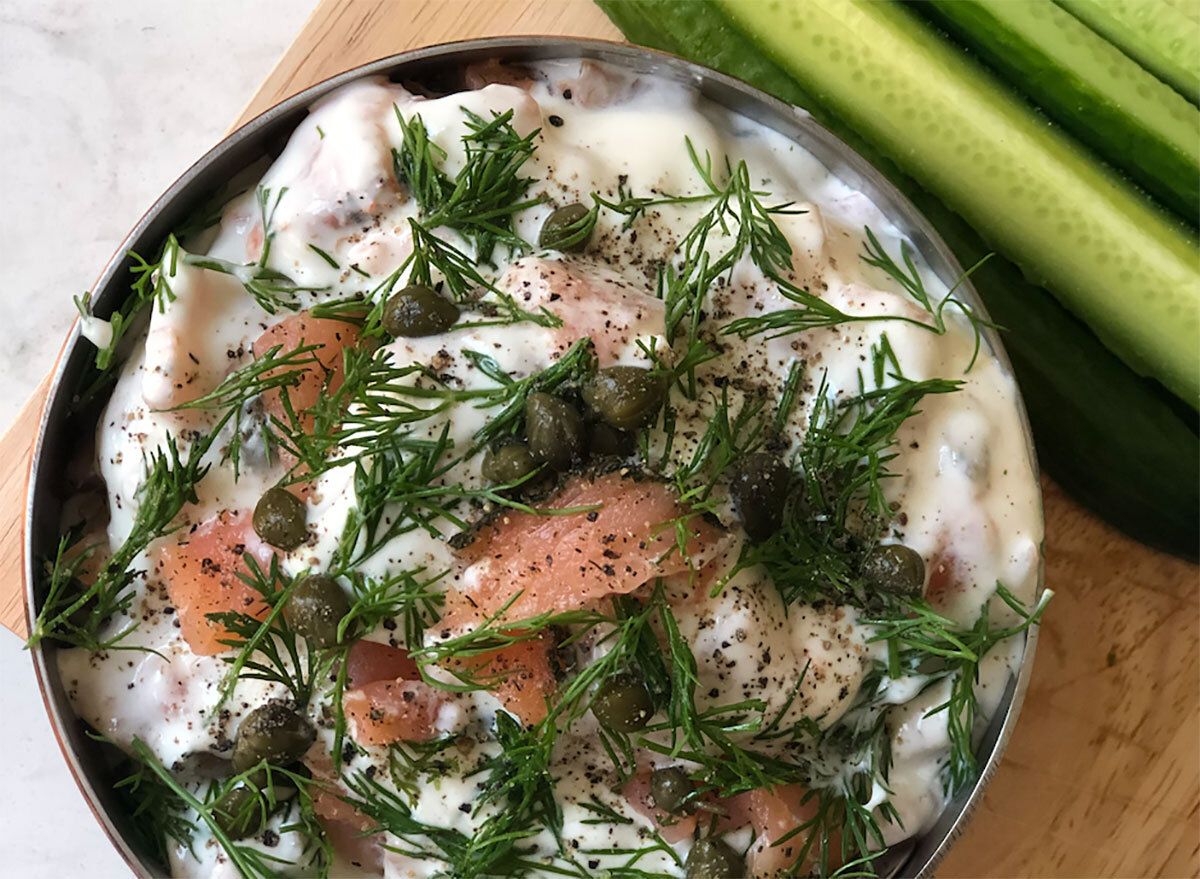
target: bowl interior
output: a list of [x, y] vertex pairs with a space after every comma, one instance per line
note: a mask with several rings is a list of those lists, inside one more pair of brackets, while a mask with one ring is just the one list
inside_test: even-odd
[[[844, 181], [869, 196], [912, 242], [934, 273], [949, 284], [962, 275], [962, 268], [917, 210], [868, 163], [803, 112], [731, 78], [674, 57], [644, 49], [591, 40], [528, 37], [477, 40], [422, 49], [384, 59], [327, 80], [269, 110], [220, 143], [186, 172], [152, 207], [125, 240], [94, 289], [94, 309], [101, 317], [110, 314], [129, 293], [130, 251], [155, 252], [167, 235], [218, 194], [236, 174], [262, 158], [276, 156], [313, 101], [353, 78], [374, 74], [431, 92], [449, 92], [463, 88], [461, 73], [466, 64], [493, 58], [507, 62], [593, 58], [645, 75], [659, 76], [694, 87], [708, 99], [774, 129], [802, 146]], [[39, 589], [41, 561], [57, 547], [60, 515], [68, 493], [61, 464], [86, 446], [99, 414], [100, 402], [79, 406], [75, 392], [88, 375], [94, 351], [75, 328], [59, 363], [35, 448], [26, 522], [27, 615], [32, 618], [43, 597]], [[73, 775], [114, 844], [139, 876], [169, 875], [122, 810], [111, 787], [116, 777], [110, 750], [89, 738], [72, 710], [54, 658], [55, 646], [46, 640], [32, 652], [50, 718]], [[979, 782], [949, 804], [934, 827], [917, 839], [893, 848], [879, 872], [894, 875], [928, 875], [961, 829], [995, 768], [1018, 711], [1029, 676], [1037, 631], [1028, 633], [1022, 667], [1009, 686], [978, 750], [983, 771]], [[956, 292], [985, 317], [986, 313], [969, 281]], [[986, 330], [985, 342], [1006, 367], [1008, 361], [994, 331]]]

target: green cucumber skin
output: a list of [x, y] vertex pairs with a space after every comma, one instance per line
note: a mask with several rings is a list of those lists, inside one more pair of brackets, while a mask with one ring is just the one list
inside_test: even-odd
[[1200, 215], [1200, 110], [1066, 11], [1044, 0], [932, 0], [913, 6], [932, 15], [1055, 120], [1193, 224]]
[[[1029, 414], [1040, 463], [1070, 495], [1132, 537], [1174, 554], [1195, 558], [1200, 550], [1200, 437], [1171, 409], [1170, 395], [1150, 381], [1138, 377], [1047, 292], [1028, 283], [1014, 264], [995, 254], [971, 278], [994, 320], [1010, 329], [1002, 335]], [[784, 100], [800, 105], [881, 171], [921, 210], [964, 266], [972, 265], [988, 252], [985, 244], [961, 219], [865, 143], [734, 28], [713, 4], [686, 0], [596, 0], [630, 41], [671, 52], [722, 70]]]
[[1056, 130], [962, 52], [898, 4], [847, 0], [745, 2], [715, 0], [731, 22], [846, 122], [962, 217], [996, 250], [1018, 264], [1028, 279], [1051, 290], [1136, 372], [1152, 375], [1194, 408], [1200, 401], [1200, 276], [1193, 236], [1063, 133]]
[[1200, 101], [1200, 30], [1193, 8], [1188, 8], [1188, 0], [1179, 5], [1163, 0], [1057, 0], [1058, 4], [1177, 90], [1193, 103]]

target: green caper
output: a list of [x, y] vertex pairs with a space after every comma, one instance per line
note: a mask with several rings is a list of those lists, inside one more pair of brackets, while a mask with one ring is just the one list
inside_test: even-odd
[[619, 430], [604, 422], [595, 422], [589, 426], [588, 439], [588, 450], [592, 455], [605, 456], [628, 457], [634, 452], [635, 447], [634, 436], [628, 432]]
[[581, 252], [586, 249], [594, 230], [594, 224], [590, 227], [585, 226], [585, 219], [590, 212], [588, 207], [580, 203], [574, 203], [554, 210], [544, 222], [539, 234], [538, 244], [540, 248], [570, 252]]
[[304, 502], [289, 492], [280, 488], [270, 488], [259, 500], [253, 513], [252, 521], [255, 532], [267, 543], [284, 550], [292, 550], [302, 544], [307, 537], [306, 522], [306, 510]]
[[338, 643], [338, 628], [342, 618], [350, 611], [350, 605], [343, 588], [331, 577], [319, 574], [306, 577], [298, 581], [293, 588], [284, 610], [287, 621], [295, 632], [305, 638], [310, 647], [320, 649], [335, 647]]
[[522, 442], [513, 441], [490, 445], [485, 452], [481, 465], [481, 474], [492, 483], [506, 484], [514, 482], [528, 475], [538, 466], [528, 446]]
[[584, 383], [581, 390], [583, 399], [587, 406], [611, 426], [623, 430], [632, 430], [646, 426], [655, 420], [666, 391], [666, 384], [662, 377], [646, 369], [632, 366], [615, 366], [599, 370]]
[[868, 584], [879, 592], [901, 596], [918, 596], [922, 594], [925, 577], [925, 569], [922, 557], [914, 550], [901, 544], [876, 545], [863, 560], [862, 573]]
[[459, 308], [427, 285], [413, 284], [393, 295], [384, 306], [381, 321], [383, 328], [394, 337], [416, 337], [434, 335], [447, 331], [459, 318]]
[[535, 392], [528, 395], [525, 403], [526, 431], [529, 449], [536, 461], [546, 463], [556, 470], [563, 471], [583, 457], [584, 424], [579, 412], [568, 403], [547, 393]]
[[599, 688], [591, 704], [592, 713], [602, 725], [616, 732], [628, 733], [644, 729], [654, 712], [653, 702], [646, 686], [628, 673], [619, 673], [606, 680]]
[[295, 711], [282, 702], [271, 701], [253, 710], [243, 721], [237, 735], [232, 754], [232, 763], [235, 771], [244, 772], [265, 759], [269, 764], [284, 766], [299, 760], [316, 740], [316, 730]]
[[264, 805], [260, 793], [253, 787], [242, 782], [226, 791], [212, 806], [213, 817], [220, 828], [230, 839], [237, 840], [255, 835], [262, 829], [264, 821]]
[[754, 452], [733, 465], [729, 487], [730, 495], [747, 535], [755, 542], [766, 540], [779, 529], [782, 521], [790, 478], [789, 470], [783, 461], [776, 455], [766, 452]]
[[746, 867], [741, 857], [724, 841], [712, 838], [697, 840], [693, 845], [685, 862], [686, 879], [736, 879], [746, 876]]
[[650, 777], [650, 793], [653, 803], [656, 808], [673, 815], [690, 814], [695, 811], [695, 803], [687, 798], [694, 792], [694, 785], [687, 772], [681, 767], [674, 766], [654, 770]]

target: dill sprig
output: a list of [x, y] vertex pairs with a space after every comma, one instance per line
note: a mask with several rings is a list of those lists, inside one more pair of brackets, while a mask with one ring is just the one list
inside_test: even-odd
[[874, 608], [883, 599], [868, 588], [860, 574], [861, 561], [893, 514], [882, 488], [889, 475], [886, 465], [897, 453], [893, 450], [900, 425], [917, 413], [919, 404], [927, 395], [955, 392], [961, 383], [942, 379], [913, 381], [897, 377], [891, 386], [863, 392], [838, 404], [829, 392], [824, 376], [811, 405], [809, 426], [798, 454], [798, 469], [793, 475], [793, 489], [788, 493], [781, 528], [764, 542], [745, 544], [734, 572], [759, 563], [765, 567], [787, 605], [797, 601], [813, 602], [824, 599]]
[[256, 190], [256, 200], [258, 204], [263, 232], [263, 244], [259, 259], [253, 264], [237, 264], [211, 256], [185, 254], [184, 259], [189, 265], [230, 275], [239, 281], [245, 289], [266, 312], [273, 315], [282, 310], [298, 310], [300, 306], [296, 293], [305, 292], [317, 292], [328, 290], [328, 286], [308, 286], [298, 285], [286, 274], [269, 266], [270, 253], [276, 232], [273, 221], [280, 202], [289, 188], [281, 186], [272, 202], [270, 188], [259, 186]]
[[1033, 609], [1027, 608], [1002, 584], [996, 583], [996, 596], [1017, 615], [1019, 622], [1009, 626], [993, 626], [987, 604], [972, 627], [965, 629], [935, 611], [923, 600], [909, 602], [903, 612], [862, 620], [864, 624], [877, 627], [871, 640], [887, 642], [889, 650], [887, 671], [892, 677], [918, 673], [928, 677], [930, 683], [949, 678], [950, 690], [947, 700], [930, 710], [926, 716], [947, 712], [947, 728], [952, 748], [943, 773], [947, 794], [951, 796], [978, 778], [978, 767], [974, 751], [974, 735], [979, 702], [975, 692], [980, 663], [985, 655], [1001, 641], [1023, 633], [1039, 622], [1054, 592], [1045, 589]]
[[[132, 756], [140, 765], [136, 772], [139, 777], [157, 779], [151, 789], [141, 780], [139, 789], [153, 792], [153, 805], [174, 815], [173, 823], [177, 832], [185, 833], [179, 822], [187, 821], [194, 831], [197, 827], [187, 815], [189, 809], [206, 826], [240, 875], [246, 879], [276, 879], [282, 866], [307, 868], [321, 877], [327, 877], [333, 850], [315, 813], [310, 786], [316, 782], [294, 772], [262, 763], [245, 772], [209, 786], [205, 792], [191, 790], [176, 779], [143, 741], [135, 737], [131, 743]], [[221, 804], [226, 794], [238, 785], [249, 785], [259, 795], [248, 800], [244, 809], [261, 811], [263, 818], [291, 809], [297, 812], [296, 821], [282, 827], [283, 831], [297, 830], [308, 835], [310, 843], [303, 863], [297, 864], [231, 838], [224, 828], [229, 822], [220, 819], [240, 818], [221, 812]], [[287, 797], [281, 787], [288, 790]]]
[[415, 818], [405, 798], [365, 772], [344, 777], [351, 794], [342, 798], [397, 839], [388, 848], [417, 859], [446, 861], [455, 879], [477, 879], [484, 876], [521, 875], [527, 871], [521, 842], [537, 834], [546, 825], [559, 837], [561, 830], [561, 811], [553, 795], [554, 781], [548, 769], [556, 732], [553, 725], [533, 733], [505, 712], [498, 712], [494, 736], [500, 747], [499, 754], [484, 759], [468, 776], [483, 775], [474, 815], [491, 806], [490, 813], [470, 836], [457, 830], [426, 824]]
[[352, 600], [350, 609], [340, 622], [338, 628], [339, 642], [345, 643], [354, 632], [371, 632], [384, 620], [400, 618], [405, 647], [413, 652], [423, 646], [425, 631], [440, 618], [445, 596], [444, 588], [436, 588], [436, 584], [448, 574], [448, 569], [425, 579], [424, 568], [392, 573], [379, 580], [370, 579], [358, 571], [350, 571], [345, 575], [351, 586]]
[[493, 737], [500, 747], [498, 753], [483, 760], [467, 777], [485, 775], [476, 799], [475, 816], [490, 805], [496, 807], [474, 832], [468, 858], [455, 867], [465, 876], [488, 875], [491, 865], [507, 856], [521, 839], [537, 834], [543, 827], [549, 829], [562, 849], [562, 811], [554, 795], [555, 782], [549, 767], [558, 730], [553, 724], [543, 724], [531, 731], [509, 713], [500, 710], [497, 714]]
[[396, 742], [388, 746], [388, 766], [391, 779], [397, 790], [403, 792], [415, 806], [420, 793], [420, 781], [422, 777], [430, 780], [444, 777], [447, 773], [458, 770], [459, 758], [446, 755], [446, 751], [456, 745], [460, 739], [455, 735], [447, 735], [427, 741]]
[[[129, 329], [141, 314], [153, 304], [162, 312], [176, 297], [168, 279], [174, 276], [180, 252], [179, 241], [172, 233], [161, 246], [156, 261], [150, 262], [134, 251], [127, 251], [127, 256], [135, 262], [130, 268], [130, 293], [106, 320], [112, 329], [107, 345], [97, 346], [94, 365], [97, 373], [75, 397], [77, 406], [91, 399], [111, 381], [117, 367], [116, 355]], [[79, 314], [86, 319], [96, 318], [92, 305], [92, 291], [87, 291], [81, 296], [74, 299]]]
[[[174, 788], [167, 784], [145, 762], [126, 757], [120, 768], [130, 770], [113, 784], [113, 789], [120, 803], [131, 820], [130, 826], [149, 851], [153, 852], [161, 863], [167, 863], [168, 857], [166, 841], [170, 839], [192, 852], [194, 839], [198, 829], [190, 816], [186, 803], [176, 795]], [[115, 744], [105, 736], [88, 731], [89, 737], [115, 748]]]
[[[282, 345], [275, 345], [247, 364], [230, 374], [212, 392], [176, 406], [171, 410], [225, 410], [225, 415], [219, 422], [221, 426], [232, 420], [232, 433], [229, 443], [222, 451], [221, 460], [233, 463], [235, 482], [240, 473], [240, 451], [247, 434], [243, 430], [243, 420], [247, 414], [247, 404], [273, 388], [280, 391], [297, 386], [310, 369], [324, 369], [314, 352], [320, 349], [321, 345], [301, 345], [287, 352], [282, 352]], [[276, 435], [268, 427], [264, 432], [269, 448]], [[299, 431], [299, 425], [295, 422], [294, 429]]]
[[211, 442], [211, 436], [199, 440], [189, 448], [186, 460], [181, 457], [174, 437], [168, 436], [165, 446], [158, 449], [146, 459], [146, 476], [137, 491], [138, 506], [127, 538], [105, 563], [92, 585], [81, 588], [78, 577], [84, 557], [101, 550], [101, 543], [84, 548], [79, 555], [68, 557], [69, 539], [62, 539], [48, 578], [47, 592], [26, 645], [31, 648], [49, 635], [64, 643], [96, 650], [112, 648], [137, 626], [133, 622], [117, 633], [101, 640], [99, 634], [107, 620], [128, 608], [133, 598], [132, 586], [135, 574], [129, 567], [152, 541], [170, 532], [173, 521], [185, 504], [197, 502], [195, 486], [209, 469], [201, 461]]
[[915, 300], [923, 307], [933, 320], [933, 326], [916, 322], [921, 326], [925, 326], [942, 336], [947, 330], [944, 315], [945, 310], [949, 305], [957, 308], [969, 322], [974, 336], [974, 344], [972, 356], [964, 372], [969, 372], [978, 358], [984, 328], [999, 329], [997, 325], [983, 318], [972, 308], [954, 293], [968, 278], [990, 258], [992, 254], [987, 254], [968, 269], [957, 279], [943, 298], [935, 304], [926, 288], [912, 257], [914, 252], [907, 240], [902, 239], [900, 243], [902, 267], [886, 252], [870, 228], [863, 227], [867, 238], [861, 258], [865, 263], [881, 270], [897, 282]]
[[[287, 274], [261, 263], [239, 264], [212, 256], [184, 254], [184, 262], [194, 267], [217, 272], [234, 277], [254, 299], [263, 310], [273, 315], [282, 310], [296, 311], [301, 309], [297, 294], [301, 292], [318, 292], [329, 290], [329, 286], [315, 286], [297, 285]], [[264, 255], [268, 248], [264, 243]]]
[[[457, 461], [473, 456], [483, 445], [495, 439], [519, 433], [524, 423], [525, 398], [535, 391], [552, 392], [581, 381], [595, 370], [595, 354], [588, 338], [576, 342], [559, 360], [544, 370], [516, 380], [507, 374], [493, 358], [467, 349], [462, 354], [497, 384], [493, 388], [463, 389], [447, 387], [420, 365], [395, 366], [392, 353], [386, 350], [348, 349], [344, 356], [344, 376], [340, 388], [323, 393], [307, 414], [313, 418], [312, 430], [303, 430], [298, 419], [273, 420], [276, 441], [299, 461], [293, 469], [294, 478], [308, 480], [332, 468], [361, 463], [372, 455], [409, 452], [430, 457], [448, 452], [450, 442], [413, 436], [410, 428], [445, 411], [449, 406], [467, 401], [482, 409], [498, 409], [474, 435], [474, 445], [458, 459], [441, 463], [435, 476], [449, 470]], [[335, 449], [343, 450], [344, 454], [330, 456]]]
[[235, 653], [222, 659], [231, 665], [221, 686], [218, 707], [228, 699], [240, 679], [253, 679], [278, 684], [289, 690], [298, 706], [308, 704], [316, 680], [326, 672], [332, 661], [331, 654], [311, 649], [290, 626], [284, 613], [289, 598], [302, 577], [291, 577], [282, 572], [274, 554], [265, 572], [252, 554], [242, 554], [245, 572], [238, 572], [238, 577], [256, 592], [267, 613], [262, 619], [240, 611], [229, 611], [205, 614], [207, 618], [223, 626], [230, 634], [217, 640]]
[[513, 231], [512, 218], [515, 213], [543, 202], [545, 197], [524, 199], [533, 178], [521, 176], [521, 168], [536, 150], [534, 143], [539, 130], [522, 137], [512, 128], [513, 109], [496, 115], [489, 122], [463, 107], [467, 132], [462, 138], [465, 155], [463, 166], [452, 180], [440, 166], [445, 152], [431, 140], [420, 115], [405, 120], [398, 107], [393, 106], [402, 133], [401, 146], [393, 151], [393, 165], [398, 180], [410, 190], [421, 209], [423, 229], [446, 227], [454, 230], [474, 244], [476, 262], [490, 263], [495, 244], [504, 244], [512, 251], [528, 251], [528, 244]]

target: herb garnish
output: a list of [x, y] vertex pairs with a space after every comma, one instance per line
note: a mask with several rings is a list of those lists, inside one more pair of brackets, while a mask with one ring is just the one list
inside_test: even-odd
[[103, 565], [94, 583], [81, 589], [77, 579], [84, 557], [100, 550], [100, 544], [84, 548], [80, 554], [68, 559], [69, 542], [64, 537], [50, 572], [47, 593], [26, 646], [33, 647], [48, 635], [72, 645], [95, 650], [112, 648], [135, 628], [136, 623], [131, 623], [114, 635], [100, 639], [99, 632], [109, 618], [128, 608], [134, 596], [132, 585], [136, 573], [128, 569], [153, 540], [169, 532], [173, 521], [186, 503], [196, 502], [195, 486], [209, 469], [201, 461], [212, 440], [211, 435], [190, 446], [186, 459], [182, 459], [174, 438], [168, 436], [165, 448], [159, 448], [147, 459], [146, 476], [137, 493], [138, 505], [128, 537]]
[[881, 487], [889, 475], [885, 464], [897, 455], [893, 449], [900, 426], [917, 412], [921, 400], [928, 395], [955, 392], [961, 383], [942, 379], [915, 381], [893, 376], [896, 383], [835, 402], [824, 377], [811, 403], [809, 425], [798, 455], [798, 469], [793, 473], [794, 490], [789, 492], [780, 529], [762, 543], [746, 543], [735, 571], [763, 564], [786, 603], [828, 600], [870, 608], [882, 598], [865, 585], [858, 573], [862, 557], [872, 547], [893, 513]]

